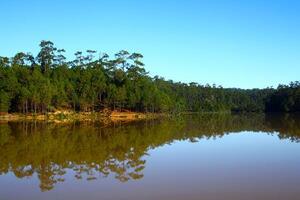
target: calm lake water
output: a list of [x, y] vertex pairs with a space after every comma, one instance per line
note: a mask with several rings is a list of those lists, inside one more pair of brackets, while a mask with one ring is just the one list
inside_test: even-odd
[[111, 127], [105, 127], [97, 123], [63, 125], [42, 123], [12, 122], [0, 124], [0, 200], [81, 200], [118, 199], [131, 200], [156, 199], [171, 200], [182, 199], [186, 200], [195, 199], [223, 199], [233, 200], [237, 199], [262, 200], [272, 199], [295, 200], [300, 198], [300, 117], [296, 115], [266, 115], [262, 114], [232, 115], [202, 114], [204, 115], [192, 115], [170, 119], [158, 120], [126, 124], [116, 124]]

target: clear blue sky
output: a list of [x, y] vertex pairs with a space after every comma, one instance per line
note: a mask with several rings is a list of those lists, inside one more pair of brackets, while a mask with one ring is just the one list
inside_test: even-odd
[[215, 83], [224, 87], [259, 88], [270, 86], [276, 86], [280, 83], [287, 83], [300, 79], [300, 1], [276, 0], [239, 0], [221, 0], [217, 1], [209, 0], [130, 0], [109, 0], [103, 1], [89, 0], [25, 0], [0, 0], [0, 56], [12, 56], [17, 52], [21, 51], [37, 53], [39, 41], [44, 39], [53, 41], [58, 48], [63, 48], [67, 50], [67, 56], [72, 59], [74, 51], [92, 49], [112, 54], [122, 49], [143, 53], [145, 57], [144, 61], [147, 69], [151, 75], [159, 75], [166, 78], [184, 82]]

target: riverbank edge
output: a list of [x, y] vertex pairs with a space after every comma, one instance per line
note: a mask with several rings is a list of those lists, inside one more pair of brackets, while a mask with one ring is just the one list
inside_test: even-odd
[[77, 122], [75, 121], [82, 122], [88, 122], [97, 121], [102, 123], [121, 122], [127, 122], [144, 120], [151, 119], [155, 119], [168, 116], [168, 114], [164, 113], [152, 113], [130, 112], [120, 112], [116, 111], [106, 112], [84, 112], [62, 111], [58, 111], [54, 112], [49, 112], [45, 114], [36, 114], [32, 113], [28, 114], [16, 113], [0, 113], [0, 122], [21, 121], [40, 121], [56, 123], [60, 123]]

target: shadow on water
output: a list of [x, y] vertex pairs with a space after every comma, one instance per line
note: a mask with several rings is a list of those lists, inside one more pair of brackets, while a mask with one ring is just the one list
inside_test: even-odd
[[235, 115], [225, 114], [203, 114], [199, 115], [189, 115], [173, 119], [166, 119], [140, 122], [124, 125], [119, 125], [103, 128], [99, 123], [87, 124], [76, 124], [63, 125], [42, 123], [24, 122], [12, 122], [0, 124], [0, 174], [5, 174], [11, 171], [17, 178], [29, 177], [37, 174], [40, 181], [40, 189], [43, 191], [52, 190], [56, 183], [64, 181], [64, 176], [68, 170], [73, 170], [75, 178], [80, 179], [92, 180], [112, 175], [117, 179], [123, 182], [130, 180], [135, 180], [143, 178], [143, 170], [146, 164], [145, 158], [149, 149], [153, 149], [160, 146], [181, 140], [187, 140], [193, 142], [203, 139], [218, 138], [230, 133], [238, 133], [242, 131], [265, 132], [272, 134], [278, 134], [279, 139], [288, 139], [294, 142], [300, 142], [300, 119], [299, 115], [282, 115], [278, 114], [274, 115], [256, 114]]

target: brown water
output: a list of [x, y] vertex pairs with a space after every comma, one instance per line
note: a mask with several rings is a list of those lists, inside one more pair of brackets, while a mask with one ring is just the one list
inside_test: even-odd
[[300, 198], [300, 117], [296, 115], [265, 115], [261, 114], [243, 115], [206, 115], [192, 115], [173, 119], [142, 122], [125, 125], [115, 125], [106, 129], [100, 124], [83, 124], [61, 125], [42, 123], [14, 122], [0, 124], [0, 200], [33, 200], [37, 199], [50, 200], [90, 200], [109, 199], [113, 200], [172, 199], [202, 199], [221, 200], [250, 199], [262, 200], [273, 199], [295, 200]]

